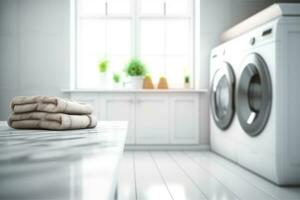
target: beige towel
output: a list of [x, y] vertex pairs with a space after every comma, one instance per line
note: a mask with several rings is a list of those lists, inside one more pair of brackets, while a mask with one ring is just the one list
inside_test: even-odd
[[77, 114], [91, 114], [92, 112], [92, 108], [90, 105], [82, 103], [73, 102], [62, 99], [58, 97], [44, 96], [18, 96], [13, 99], [11, 103], [11, 109], [12, 109], [14, 113], [21, 113], [37, 111], [56, 113]]
[[13, 114], [10, 117], [8, 123], [12, 128], [21, 129], [41, 129], [58, 130], [77, 129], [88, 128], [92, 128], [96, 126], [97, 125], [97, 121], [95, 117], [91, 115], [70, 115], [59, 113], [32, 112], [31, 113]]

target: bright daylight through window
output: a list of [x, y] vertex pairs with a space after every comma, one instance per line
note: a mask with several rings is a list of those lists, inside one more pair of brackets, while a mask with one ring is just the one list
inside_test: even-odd
[[194, 50], [193, 37], [194, 21], [193, 0], [75, 0], [75, 26], [76, 30], [75, 35], [75, 80], [77, 88], [99, 88], [100, 75], [99, 69], [99, 65], [107, 64], [107, 73], [110, 77], [106, 79], [108, 88], [116, 77], [120, 76], [122, 87], [126, 84], [128, 79], [124, 73], [124, 69], [128, 64], [132, 58], [138, 58], [146, 67], [147, 73], [151, 78], [156, 86], [160, 77], [166, 77], [170, 88], [184, 88], [184, 82], [187, 78], [192, 82], [194, 67]]

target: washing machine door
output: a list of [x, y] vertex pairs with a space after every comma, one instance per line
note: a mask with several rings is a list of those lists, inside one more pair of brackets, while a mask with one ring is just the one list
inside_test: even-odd
[[234, 113], [234, 92], [235, 78], [234, 73], [230, 64], [226, 62], [221, 62], [219, 68], [215, 73], [213, 77], [210, 93], [210, 97], [212, 114], [214, 120], [216, 124], [220, 129], [224, 130], [228, 128], [231, 123]]
[[270, 113], [271, 109], [272, 95], [272, 91], [271, 80], [267, 64], [261, 56], [257, 54], [253, 53], [247, 56], [244, 61], [241, 67], [241, 73], [238, 80], [236, 96], [236, 108], [238, 117], [240, 124], [246, 133], [251, 136], [256, 136], [260, 134], [264, 128], [267, 123]]

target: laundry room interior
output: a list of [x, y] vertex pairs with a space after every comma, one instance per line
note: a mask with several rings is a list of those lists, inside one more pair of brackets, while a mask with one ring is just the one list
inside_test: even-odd
[[9, 200], [170, 200], [300, 200], [300, 130], [299, 126], [300, 100], [299, 86], [300, 82], [300, 0], [95, 0], [0, 0], [0, 199]]

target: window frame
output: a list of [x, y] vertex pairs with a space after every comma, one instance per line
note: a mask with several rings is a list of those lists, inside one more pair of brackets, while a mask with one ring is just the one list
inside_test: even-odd
[[[70, 43], [71, 51], [71, 60], [70, 62], [72, 67], [71, 72], [71, 87], [75, 89], [84, 89], [81, 87], [79, 87], [78, 83], [79, 54], [78, 56], [79, 38], [79, 34], [80, 29], [79, 22], [80, 18], [85, 19], [99, 19], [103, 20], [116, 19], [131, 19], [131, 57], [139, 57], [141, 54], [141, 40], [140, 36], [141, 28], [141, 19], [161, 19], [159, 20], [178, 19], [189, 20], [190, 33], [189, 42], [189, 51], [190, 51], [187, 55], [189, 58], [190, 67], [188, 69], [188, 74], [190, 77], [191, 88], [194, 89], [196, 88], [196, 77], [195, 73], [197, 72], [195, 65], [196, 61], [196, 31], [195, 33], [196, 27], [195, 20], [196, 16], [195, 6], [197, 0], [189, 0], [188, 6], [191, 7], [187, 9], [192, 13], [185, 15], [166, 15], [166, 9], [164, 6], [164, 15], [150, 14], [144, 15], [140, 13], [141, 9], [140, 0], [130, 0], [131, 4], [130, 11], [129, 15], [119, 15], [113, 14], [109, 15], [106, 8], [106, 15], [98, 15], [80, 16], [78, 10], [79, 0], [71, 0], [71, 27], [71, 45]], [[168, 56], [165, 52], [164, 59]], [[162, 71], [166, 71], [167, 66], [164, 66], [165, 69]], [[107, 54], [107, 47], [105, 47], [106, 51], [105, 54]]]

